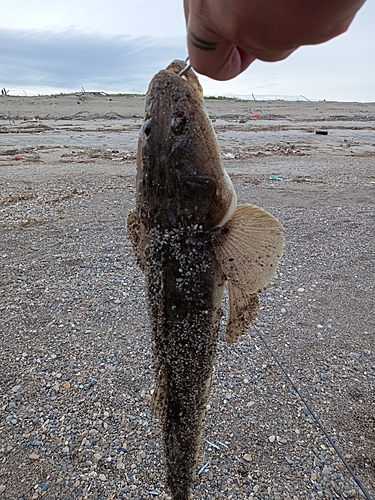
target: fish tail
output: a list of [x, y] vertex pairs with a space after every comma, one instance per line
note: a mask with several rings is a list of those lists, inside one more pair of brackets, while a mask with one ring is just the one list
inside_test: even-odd
[[189, 500], [191, 498], [191, 488], [195, 477], [199, 452], [201, 446], [203, 430], [207, 412], [207, 406], [211, 385], [211, 376], [209, 376], [204, 385], [199, 403], [195, 406], [191, 405], [189, 410], [185, 411], [177, 404], [174, 405], [170, 403], [168, 409], [168, 414], [163, 422], [163, 429], [164, 445], [166, 461], [166, 468], [167, 482], [172, 495], [173, 500]]
[[164, 444], [166, 460], [166, 471], [167, 481], [173, 500], [187, 500], [191, 498], [191, 488], [196, 467], [198, 453], [200, 442], [197, 438], [186, 425], [181, 425], [179, 422], [170, 420], [165, 422], [164, 435]]

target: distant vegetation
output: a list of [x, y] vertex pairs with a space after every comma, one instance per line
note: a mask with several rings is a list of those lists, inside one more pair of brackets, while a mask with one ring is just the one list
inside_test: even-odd
[[221, 96], [216, 95], [214, 96], [204, 96], [204, 99], [207, 100], [226, 100], [235, 101], [242, 100], [240, 99], [235, 97]]
[[[147, 94], [131, 93], [109, 93], [105, 95], [107, 95], [110, 97], [145, 97], [146, 95]], [[103, 92], [102, 94], [104, 94]]]

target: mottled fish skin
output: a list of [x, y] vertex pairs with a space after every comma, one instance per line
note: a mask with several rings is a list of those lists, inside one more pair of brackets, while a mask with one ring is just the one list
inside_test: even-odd
[[213, 254], [211, 234], [192, 226], [169, 229], [164, 235], [158, 228], [151, 231], [150, 242], [146, 249], [147, 256], [146, 277], [148, 305], [152, 326], [153, 350], [156, 375], [156, 385], [153, 404], [153, 410], [161, 420], [163, 435], [167, 480], [173, 499], [188, 500], [191, 483], [195, 470], [211, 383], [212, 366], [216, 349], [221, 313], [224, 280], [222, 272]]
[[174, 61], [167, 69], [159, 72], [150, 83], [146, 99], [146, 113], [140, 136], [137, 160], [137, 207], [141, 221], [148, 227], [159, 225], [164, 229], [198, 224], [208, 231], [221, 224], [231, 207], [235, 210], [236, 202], [236, 195], [229, 177], [221, 166], [219, 150], [210, 119], [205, 110], [202, 89], [194, 72], [190, 70], [181, 78], [177, 73], [185, 64], [181, 61]]
[[[148, 311], [151, 323], [155, 383], [152, 410], [161, 420], [167, 481], [173, 500], [186, 500], [191, 498], [190, 491], [196, 469], [211, 383], [213, 362], [217, 344], [224, 284], [233, 274], [234, 284], [229, 289], [232, 297], [227, 339], [228, 343], [234, 342], [247, 328], [256, 315], [258, 308], [258, 288], [265, 286], [265, 282], [255, 276], [252, 290], [246, 290], [246, 283], [241, 283], [241, 271], [237, 266], [236, 239], [249, 212], [254, 211], [273, 223], [272, 229], [282, 227], [270, 214], [254, 207], [243, 209], [236, 219], [232, 217], [236, 209], [236, 197], [231, 181], [221, 165], [216, 138], [210, 121], [205, 111], [202, 90], [195, 74], [191, 69], [182, 77], [177, 74], [184, 66], [183, 61], [174, 61], [167, 69], [159, 72], [151, 81], [146, 100], [146, 115], [140, 134], [138, 151], [136, 208], [129, 215], [127, 222], [128, 236], [139, 265], [145, 274]], [[267, 262], [268, 254], [264, 262], [260, 260], [260, 268], [277, 265]], [[281, 255], [280, 243], [273, 248], [273, 252]], [[255, 239], [255, 251], [259, 253], [259, 245]]]

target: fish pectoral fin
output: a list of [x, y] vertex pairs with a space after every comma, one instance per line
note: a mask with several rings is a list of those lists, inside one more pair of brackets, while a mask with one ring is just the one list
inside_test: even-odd
[[232, 218], [222, 227], [218, 230], [214, 238], [214, 252], [228, 283], [229, 301], [229, 317], [226, 332], [226, 340], [229, 345], [233, 344], [249, 327], [256, 317], [259, 309], [259, 298], [258, 293], [267, 286], [275, 272], [276, 268], [281, 257], [284, 243], [284, 235], [280, 232], [282, 225], [270, 214], [261, 208], [247, 204], [237, 206]]
[[235, 286], [229, 281], [228, 283], [229, 305], [229, 316], [226, 331], [226, 341], [228, 345], [234, 344], [246, 331], [257, 316], [259, 309], [259, 295], [256, 293], [248, 293]]
[[144, 224], [141, 221], [135, 208], [129, 214], [127, 218], [126, 225], [126, 230], [129, 241], [134, 255], [137, 261], [137, 263], [141, 271], [144, 272], [145, 266], [145, 254], [144, 252], [146, 244], [146, 232]]
[[161, 423], [165, 420], [167, 411], [167, 388], [165, 368], [161, 366], [156, 377], [156, 381], [151, 403], [151, 410], [152, 414], [156, 416]]
[[274, 274], [282, 254], [284, 242], [284, 235], [280, 232], [282, 225], [270, 213], [258, 207], [248, 204], [238, 206], [232, 218], [222, 227], [218, 230], [214, 238], [214, 249], [216, 257], [221, 266], [226, 278], [232, 285], [249, 294], [258, 293], [267, 286]]

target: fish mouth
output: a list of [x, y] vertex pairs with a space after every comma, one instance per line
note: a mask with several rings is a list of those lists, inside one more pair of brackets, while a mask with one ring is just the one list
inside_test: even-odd
[[[166, 70], [173, 72], [177, 74], [181, 73], [181, 72], [186, 66], [186, 65], [185, 61], [176, 59], [177, 60], [172, 61], [167, 67]], [[186, 72], [186, 73], [190, 71], [190, 69]]]
[[153, 89], [161, 86], [163, 82], [168, 81], [170, 85], [174, 87], [174, 90], [178, 89], [181, 93], [189, 91], [193, 94], [193, 100], [198, 100], [204, 107], [203, 90], [195, 73], [192, 68], [187, 69], [181, 76], [180, 73], [181, 71], [186, 68], [186, 63], [182, 60], [174, 60], [165, 69], [158, 72], [151, 81], [148, 91], [148, 95], [153, 94]]

